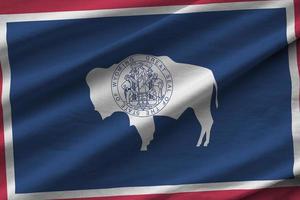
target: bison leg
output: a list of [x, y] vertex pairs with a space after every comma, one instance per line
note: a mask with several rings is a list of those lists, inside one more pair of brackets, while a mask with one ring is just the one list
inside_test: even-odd
[[206, 137], [204, 145], [204, 146], [208, 146], [210, 140], [210, 136], [211, 130], [213, 123], [213, 119], [210, 110], [210, 104], [209, 104], [205, 106], [200, 106], [195, 109], [196, 108], [193, 108], [196, 116], [201, 126], [201, 132], [196, 146], [199, 147], [202, 143], [205, 135]]
[[205, 135], [205, 132], [203, 128], [202, 127], [201, 133], [196, 146], [198, 147], [201, 146], [203, 139]]
[[211, 127], [212, 125], [209, 127], [208, 128], [206, 131], [206, 139], [204, 145], [205, 147], [208, 146], [208, 145], [210, 141]]
[[142, 142], [142, 144], [140, 150], [143, 151], [147, 151], [147, 148], [150, 143], [153, 139], [153, 137], [155, 129], [154, 121], [153, 117], [138, 117], [130, 116], [130, 125], [134, 125], [136, 128], [141, 138]]

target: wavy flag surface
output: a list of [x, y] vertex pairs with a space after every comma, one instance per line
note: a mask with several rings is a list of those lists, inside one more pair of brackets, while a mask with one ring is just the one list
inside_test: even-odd
[[300, 4], [298, 0], [244, 1], [201, 0], [193, 2], [185, 0], [165, 1], [83, 1], [77, 0], [71, 5], [69, 0], [55, 1], [45, 4], [38, 0], [29, 0], [27, 5], [12, 1], [0, 0], [0, 55], [2, 78], [2, 107], [0, 133], [0, 200], [87, 199], [107, 199], [111, 200], [152, 199], [272, 199], [281, 195], [283, 199], [299, 199], [300, 149], [299, 73], [300, 47], [297, 37], [300, 33]]

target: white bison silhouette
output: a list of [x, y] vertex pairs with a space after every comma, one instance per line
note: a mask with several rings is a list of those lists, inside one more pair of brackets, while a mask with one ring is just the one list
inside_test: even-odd
[[[161, 111], [151, 116], [141, 117], [128, 114], [130, 126], [134, 125], [136, 128], [142, 140], [141, 151], [147, 151], [147, 147], [153, 138], [155, 127], [153, 116], [167, 116], [176, 119], [188, 108], [192, 108], [201, 126], [201, 132], [196, 147], [200, 146], [205, 136], [207, 136], [203, 146], [209, 145], [211, 129], [213, 124], [213, 119], [211, 113], [211, 101], [214, 89], [215, 87], [216, 95], [216, 100], [215, 98], [216, 107], [218, 107], [217, 94], [217, 85], [213, 74], [210, 69], [194, 65], [174, 62], [173, 60], [166, 56], [155, 57], [163, 62], [172, 75], [173, 83], [173, 90], [172, 95], [169, 101]], [[95, 68], [89, 72], [86, 78], [87, 83], [90, 89], [90, 97], [96, 111], [98, 111], [103, 119], [104, 119], [110, 116], [115, 112], [125, 112], [116, 103], [113, 97], [111, 89], [111, 80], [114, 72], [118, 65], [117, 63], [108, 68]], [[148, 56], [141, 54], [137, 54], [141, 56]]]

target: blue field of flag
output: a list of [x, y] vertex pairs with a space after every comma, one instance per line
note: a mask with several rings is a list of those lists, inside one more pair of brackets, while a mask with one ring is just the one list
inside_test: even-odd
[[[149, 186], [236, 181], [285, 179], [293, 177], [293, 145], [291, 125], [291, 82], [289, 67], [286, 33], [286, 14], [284, 9], [205, 12], [188, 14], [134, 16], [85, 19], [21, 22], [9, 23], [7, 29], [8, 52], [11, 71], [11, 85], [10, 92], [16, 186], [17, 193], [138, 186]], [[156, 126], [153, 140], [146, 151], [140, 151], [141, 140], [135, 127], [129, 125], [128, 116], [123, 112], [117, 112], [102, 120], [99, 113], [94, 110], [86, 80], [87, 75], [93, 68], [106, 68], [133, 54], [148, 54], [158, 56], [167, 56], [176, 62], [204, 66], [212, 71], [218, 85], [218, 95], [219, 107], [211, 106], [214, 123], [212, 127], [210, 145], [195, 147], [201, 128], [193, 111], [189, 108], [176, 120], [166, 116], [154, 116]]]

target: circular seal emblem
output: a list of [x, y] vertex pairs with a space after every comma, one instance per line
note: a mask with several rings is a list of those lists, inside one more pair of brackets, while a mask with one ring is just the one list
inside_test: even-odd
[[112, 76], [111, 85], [112, 94], [115, 101], [120, 108], [127, 113], [134, 116], [143, 117], [152, 116], [161, 111], [168, 103], [171, 97], [173, 89], [173, 82], [171, 74], [163, 62], [157, 57], [149, 55], [134, 55], [125, 59], [118, 64]]

